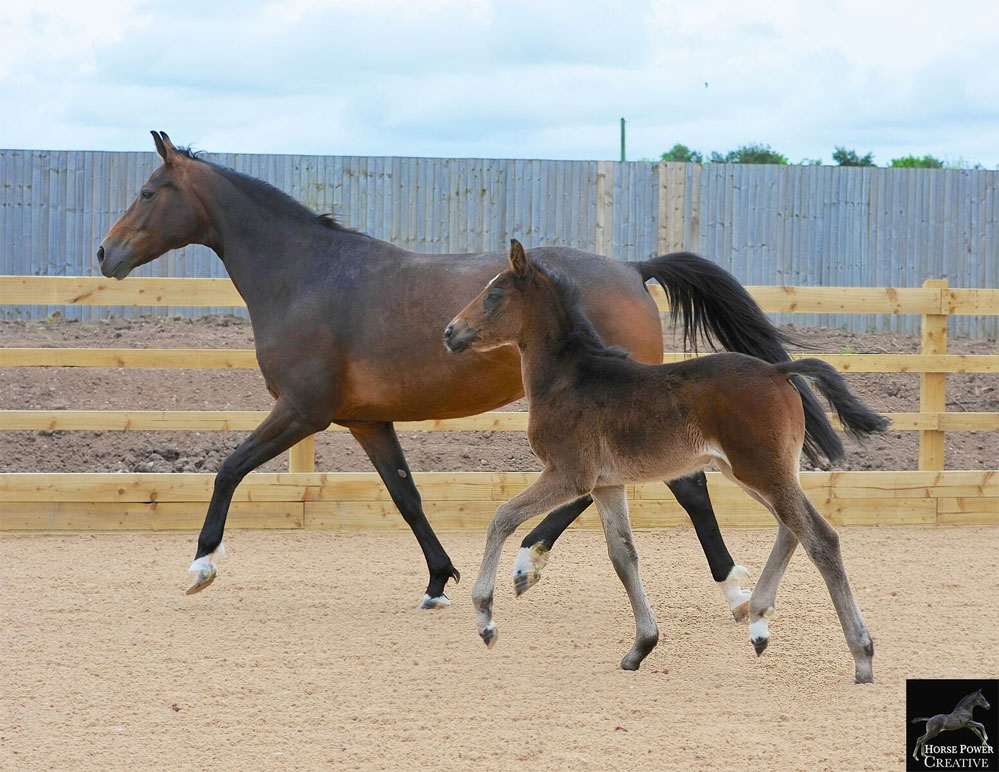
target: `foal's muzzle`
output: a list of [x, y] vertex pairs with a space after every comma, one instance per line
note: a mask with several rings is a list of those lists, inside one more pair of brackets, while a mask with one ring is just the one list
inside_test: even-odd
[[466, 350], [473, 341], [478, 337], [478, 333], [462, 322], [448, 324], [444, 331], [444, 345], [447, 350], [452, 353], [458, 353]]

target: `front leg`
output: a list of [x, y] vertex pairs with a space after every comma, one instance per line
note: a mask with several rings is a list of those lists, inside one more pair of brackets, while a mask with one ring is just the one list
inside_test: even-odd
[[195, 559], [188, 570], [194, 575], [186, 592], [193, 595], [212, 584], [218, 573], [211, 559], [216, 553], [223, 554], [222, 541], [226, 518], [235, 489], [248, 473], [311, 434], [326, 427], [317, 421], [307, 422], [286, 402], [279, 399], [267, 417], [238, 447], [223, 463], [215, 479], [213, 494], [199, 538]]
[[579, 497], [582, 492], [580, 486], [555, 473], [545, 470], [527, 489], [499, 507], [488, 528], [484, 555], [472, 594], [478, 631], [486, 645], [490, 647], [495, 643], [497, 631], [492, 615], [495, 580], [504, 543], [520, 524], [530, 518], [551, 510]]
[[395, 504], [417, 539], [425, 557], [430, 575], [429, 582], [420, 607], [426, 609], [441, 609], [451, 604], [444, 592], [447, 581], [452, 578], [458, 583], [460, 575], [435, 534], [422, 508], [422, 500], [413, 480], [412, 475], [392, 424], [385, 422], [345, 423], [371, 460]]
[[967, 727], [979, 737], [983, 745], [988, 744], [988, 738], [985, 726], [981, 723], [974, 721], [968, 721]]

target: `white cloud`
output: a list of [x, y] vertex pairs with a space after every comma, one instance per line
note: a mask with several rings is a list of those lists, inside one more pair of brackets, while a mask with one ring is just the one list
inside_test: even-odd
[[463, 0], [348, 2], [340, 0], [157, 4], [104, 0], [81, 4], [49, 0], [0, 8], [0, 147], [148, 149], [148, 128], [164, 128], [178, 141], [217, 151], [403, 155], [615, 158], [619, 116], [627, 117], [629, 157], [654, 157], [678, 141], [705, 151], [724, 151], [748, 142], [766, 142], [793, 159], [831, 155], [834, 144], [874, 151], [879, 162], [910, 151], [999, 164], [999, 57], [996, 53], [999, 5], [991, 0], [955, 0], [943, 7], [920, 0], [871, 3], [774, 0], [764, 6], [718, 0], [599, 3]]

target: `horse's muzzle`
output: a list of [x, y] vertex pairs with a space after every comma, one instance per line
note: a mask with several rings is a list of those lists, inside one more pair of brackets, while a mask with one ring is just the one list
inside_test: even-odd
[[452, 323], [447, 326], [444, 331], [444, 346], [451, 353], [459, 353], [466, 350], [474, 340], [478, 337], [478, 333], [465, 324], [461, 323], [456, 324]]
[[112, 247], [106, 246], [106, 243], [102, 243], [97, 249], [96, 256], [101, 272], [105, 277], [118, 279], [122, 279], [127, 276], [131, 269], [128, 263], [121, 254]]

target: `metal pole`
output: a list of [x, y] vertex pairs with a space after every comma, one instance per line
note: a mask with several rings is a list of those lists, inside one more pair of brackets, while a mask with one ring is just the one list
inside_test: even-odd
[[625, 139], [626, 132], [625, 128], [626, 122], [623, 116], [620, 120], [620, 159], [622, 163], [626, 160]]

